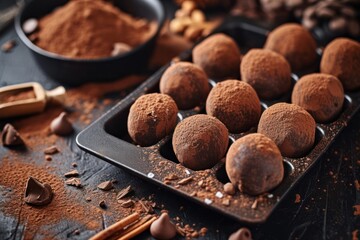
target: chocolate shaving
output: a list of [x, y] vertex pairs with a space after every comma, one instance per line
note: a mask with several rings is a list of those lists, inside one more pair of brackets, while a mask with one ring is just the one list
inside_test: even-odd
[[139, 203], [142, 207], [145, 213], [153, 213], [154, 211], [152, 206], [147, 202], [145, 202], [141, 200], [139, 200]]
[[107, 191], [113, 188], [113, 183], [110, 181], [105, 181], [101, 183], [97, 186], [97, 187], [102, 190]]
[[49, 204], [52, 200], [53, 196], [53, 192], [51, 186], [47, 184], [43, 184], [36, 179], [32, 177], [29, 177], [26, 187], [25, 195], [25, 199], [24, 199], [26, 203], [32, 205], [41, 206]]
[[14, 127], [10, 124], [6, 124], [3, 129], [1, 137], [2, 141], [2, 145], [10, 147], [14, 146], [23, 145], [24, 143], [20, 135]]
[[177, 180], [179, 177], [176, 175], [172, 173], [173, 174], [170, 174], [163, 179], [166, 181]]
[[55, 146], [51, 146], [49, 147], [44, 150], [44, 154], [51, 155], [55, 154], [59, 152], [59, 149]]
[[186, 178], [185, 178], [177, 182], [177, 184], [181, 185], [185, 185], [192, 181], [193, 179], [193, 177], [188, 177]]
[[79, 176], [79, 172], [77, 170], [73, 170], [64, 174], [65, 177], [75, 177]]
[[65, 182], [67, 185], [74, 186], [78, 188], [81, 188], [82, 186], [81, 182], [79, 178], [72, 178], [65, 181]]
[[135, 203], [133, 202], [135, 201], [129, 200], [125, 201], [122, 201], [121, 203], [121, 207], [126, 208], [128, 208], [134, 206]]
[[15, 40], [10, 40], [6, 42], [1, 46], [1, 50], [4, 52], [10, 52], [16, 45], [16, 44]]
[[119, 200], [123, 198], [133, 191], [131, 188], [130, 184], [129, 186], [128, 186], [125, 188], [121, 190], [120, 191], [117, 195], [117, 199]]

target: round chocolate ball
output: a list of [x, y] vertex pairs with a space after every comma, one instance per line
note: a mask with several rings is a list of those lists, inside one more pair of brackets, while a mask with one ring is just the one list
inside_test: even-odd
[[172, 97], [176, 103], [179, 109], [188, 109], [196, 107], [204, 104], [207, 96], [209, 92], [210, 88], [207, 77], [204, 71], [199, 67], [191, 63], [187, 62], [179, 62], [171, 66], [166, 70], [161, 78], [160, 83], [160, 92], [168, 95]]
[[138, 98], [131, 107], [129, 112], [127, 125], [129, 134], [133, 141], [141, 146], [149, 146], [154, 144], [173, 131], [177, 123], [177, 117], [178, 109], [176, 104], [170, 96], [163, 94], [153, 93], [144, 95]]
[[254, 89], [248, 84], [242, 81], [236, 80], [227, 80], [217, 83], [215, 86], [210, 92], [206, 102], [206, 110], [207, 114], [218, 118], [228, 129], [232, 133], [238, 133], [246, 131], [258, 123], [261, 113], [261, 108], [260, 101]]
[[193, 62], [204, 70], [208, 77], [213, 78], [211, 79], [221, 80], [229, 78], [237, 78], [239, 74], [240, 62], [240, 51], [237, 45], [233, 39], [224, 34], [220, 33], [219, 34], [215, 34], [209, 37], [197, 45], [193, 50]]
[[273, 140], [279, 148], [283, 156], [288, 157], [302, 157], [314, 146], [316, 123], [312, 116], [304, 109], [298, 105], [285, 103], [278, 103], [273, 105], [264, 111], [260, 119], [258, 126], [258, 132], [267, 136]]
[[325, 73], [333, 75], [337, 77], [342, 83], [345, 90], [355, 90], [360, 88], [360, 44], [356, 41], [345, 38], [337, 38], [328, 44], [324, 50], [320, 65], [321, 73]]
[[202, 114], [194, 115], [183, 120], [176, 127], [173, 136], [172, 143], [175, 154], [180, 163], [184, 165], [184, 166], [193, 170], [201, 170], [210, 168], [220, 161], [225, 154], [228, 146], [228, 131], [224, 124], [214, 117]]
[[290, 64], [292, 71], [296, 71], [303, 70], [308, 67], [315, 63], [317, 58], [316, 49], [316, 43], [314, 39], [308, 30], [302, 26], [298, 24], [292, 23], [287, 23], [289, 24], [284, 24], [271, 31], [266, 41], [264, 48], [267, 49], [272, 50], [284, 56]]
[[240, 138], [232, 144], [226, 156], [226, 172], [232, 184], [238, 187], [241, 192], [253, 195], [258, 195], [266, 192], [274, 188], [282, 181], [284, 174], [283, 160], [280, 151], [274, 142], [269, 138], [262, 134], [257, 133], [253, 133]]
[[341, 82], [335, 77], [331, 75], [327, 74], [316, 73], [303, 76], [295, 85], [292, 94], [292, 103], [296, 104], [302, 107], [306, 110], [312, 115], [316, 122], [324, 122], [329, 121], [333, 119], [338, 115], [342, 108], [344, 100], [344, 91]]
[[242, 80], [250, 84], [255, 90], [260, 98], [269, 100], [274, 99], [279, 97], [285, 93], [290, 90], [291, 84], [291, 71], [290, 66], [285, 58], [281, 55], [273, 51], [264, 49], [251, 49], [243, 58], [241, 64], [241, 74]]

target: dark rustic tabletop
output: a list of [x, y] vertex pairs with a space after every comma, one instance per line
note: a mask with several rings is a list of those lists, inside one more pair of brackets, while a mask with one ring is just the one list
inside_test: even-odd
[[[72, 112], [72, 119], [75, 123], [75, 133], [69, 137], [60, 138], [44, 134], [50, 120], [60, 112], [59, 108], [48, 108], [45, 113], [35, 116], [0, 121], [0, 130], [8, 120], [16, 126], [28, 145], [27, 149], [10, 149], [0, 146], [0, 239], [21, 239], [25, 238], [44, 239], [54, 238], [63, 239], [67, 238], [86, 239], [129, 213], [116, 207], [115, 195], [117, 191], [129, 185], [134, 189], [133, 197], [137, 199], [146, 199], [156, 203], [155, 211], [168, 210], [171, 217], [184, 224], [188, 224], [198, 230], [205, 226], [208, 231], [203, 239], [227, 239], [231, 233], [244, 226], [250, 229], [254, 239], [358, 239], [360, 226], [360, 186], [358, 181], [360, 177], [360, 112], [356, 114], [345, 129], [337, 138], [320, 160], [288, 194], [275, 211], [264, 224], [248, 225], [201, 207], [196, 204], [162, 189], [106, 162], [81, 151], [74, 141], [76, 134], [84, 128], [89, 121], [94, 120], [130, 91], [121, 91], [122, 95], [115, 93], [95, 98], [96, 104], [91, 110], [91, 116], [88, 121], [81, 121], [81, 115], [90, 113], [76, 105], [71, 105], [68, 110]], [[17, 36], [13, 26], [10, 26], [0, 34], [0, 45], [9, 40], [15, 39], [17, 46], [8, 53], [0, 52], [0, 87], [22, 82], [35, 81], [41, 83], [45, 88], [50, 89], [60, 84], [43, 74]], [[47, 180], [56, 185], [53, 203], [44, 208], [32, 208], [23, 203], [24, 183], [29, 175], [36, 176], [40, 179]], [[79, 189], [65, 185], [63, 173], [77, 168], [84, 188]], [[62, 151], [49, 162], [44, 159], [43, 149], [54, 144]], [[114, 190], [107, 192], [99, 191], [96, 186], [104, 180], [116, 180]], [[81, 88], [68, 88], [72, 98], [86, 104], [90, 101], [75, 93]], [[108, 205], [108, 209], [102, 209], [97, 205], [103, 198]], [[136, 238], [147, 239], [152, 237], [146, 232]], [[0, 1], [0, 7], [5, 7], [8, 1]]]

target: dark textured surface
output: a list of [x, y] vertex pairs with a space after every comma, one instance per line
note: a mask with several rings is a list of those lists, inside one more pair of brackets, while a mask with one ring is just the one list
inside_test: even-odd
[[[351, 239], [352, 232], [360, 229], [360, 216], [354, 216], [354, 205], [360, 204], [360, 192], [355, 189], [354, 181], [360, 178], [360, 113], [357, 113], [345, 130], [316, 165], [288, 195], [264, 225], [250, 226], [254, 239]], [[185, 223], [196, 224], [196, 228], [207, 227], [210, 231], [206, 234], [205, 239], [227, 239], [230, 233], [245, 225], [211, 211], [210, 211], [169, 192], [161, 189], [103, 161], [79, 150], [74, 141], [75, 135], [65, 140], [68, 147], [62, 156], [63, 164], [59, 168], [57, 174], [61, 175], [70, 163], [76, 160], [78, 164], [78, 168], [83, 174], [81, 178], [84, 185], [94, 187], [100, 182], [109, 178], [119, 180], [118, 188], [131, 184], [136, 191], [137, 197], [146, 197], [153, 194], [156, 202], [169, 210], [171, 217], [179, 216]], [[11, 27], [0, 36], [0, 45], [10, 39], [16, 39], [18, 46], [9, 53], [0, 52], [0, 86], [29, 81], [36, 81], [41, 83], [48, 89], [58, 84], [42, 74], [33, 61], [29, 53], [16, 37], [14, 30]], [[81, 239], [86, 239], [94, 233], [69, 219], [64, 219], [54, 226], [51, 226], [54, 238], [63, 239], [67, 237]], [[17, 218], [0, 211], [0, 239], [21, 239], [27, 225], [19, 224]], [[103, 217], [101, 226], [106, 227], [114, 221], [110, 218]], [[32, 157], [43, 161], [43, 153], [33, 152]], [[8, 151], [0, 145], [0, 162]], [[81, 229], [81, 235], [75, 236], [71, 233], [77, 228]], [[295, 194], [299, 194], [301, 198], [301, 203], [295, 203]], [[78, 195], [76, 189], [71, 189], [75, 198], [83, 197]], [[146, 239], [150, 236], [146, 233], [138, 237], [138, 239]], [[2, 192], [0, 190], [0, 209], [3, 202]], [[5, 123], [1, 122], [0, 129]], [[35, 237], [41, 239], [40, 235]], [[332, 171], [335, 177], [331, 176]], [[182, 205], [183, 210], [179, 210]]]

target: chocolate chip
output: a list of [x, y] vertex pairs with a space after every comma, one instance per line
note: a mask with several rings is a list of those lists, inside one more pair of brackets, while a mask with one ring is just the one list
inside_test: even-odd
[[27, 20], [23, 23], [22, 27], [23, 31], [27, 34], [31, 34], [32, 33], [36, 30], [37, 30], [38, 26], [38, 20], [33, 18], [31, 18]]
[[45, 149], [44, 150], [44, 154], [51, 155], [55, 154], [59, 152], [59, 149], [55, 146], [51, 146]]
[[97, 186], [97, 187], [102, 190], [107, 191], [113, 188], [113, 185], [111, 181], [105, 181], [101, 183]]
[[229, 240], [251, 240], [252, 238], [252, 236], [250, 230], [246, 228], [240, 228], [238, 231], [230, 235]]
[[67, 185], [74, 186], [78, 188], [81, 188], [82, 186], [81, 182], [79, 178], [72, 178], [65, 181], [65, 182]]
[[150, 228], [150, 232], [153, 237], [157, 239], [171, 239], [175, 237], [177, 233], [177, 231], [175, 225], [171, 222], [169, 217], [167, 213], [162, 213], [160, 217], [151, 224]]
[[10, 124], [6, 124], [3, 129], [1, 137], [2, 141], [2, 144], [5, 146], [11, 147], [13, 146], [24, 145], [24, 143], [20, 135], [14, 127]]
[[60, 115], [51, 122], [50, 127], [51, 131], [57, 135], [64, 136], [71, 134], [73, 131], [73, 127], [71, 123], [69, 121], [65, 112], [62, 112]]
[[49, 204], [51, 201], [53, 197], [53, 192], [51, 186], [47, 184], [43, 184], [36, 179], [32, 177], [29, 177], [26, 187], [25, 194], [25, 199], [24, 199], [27, 204], [40, 206]]
[[107, 207], [107, 206], [104, 200], [101, 200], [99, 203], [99, 205], [101, 208], [106, 209]]
[[10, 40], [6, 42], [1, 46], [1, 50], [4, 52], [10, 52], [16, 45], [16, 44], [15, 40]]
[[79, 176], [79, 172], [77, 170], [73, 170], [64, 174], [65, 177], [75, 177]]

